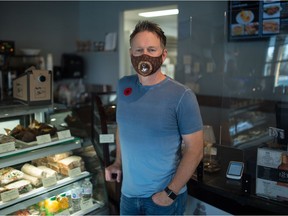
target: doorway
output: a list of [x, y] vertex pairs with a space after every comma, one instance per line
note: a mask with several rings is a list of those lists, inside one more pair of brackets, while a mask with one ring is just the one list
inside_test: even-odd
[[176, 5], [168, 5], [170, 6], [157, 7], [141, 9], [127, 10], [123, 12], [123, 25], [119, 25], [123, 27], [121, 27], [122, 37], [120, 37], [120, 42], [121, 46], [119, 47], [120, 59], [120, 72], [119, 76], [120, 78], [124, 76], [131, 75], [135, 73], [130, 61], [129, 48], [130, 48], [129, 39], [130, 35], [138, 21], [143, 20], [149, 20], [154, 22], [158, 24], [164, 31], [167, 38], [167, 43], [166, 47], [168, 51], [168, 55], [166, 59], [161, 68], [164, 73], [174, 79], [175, 67], [177, 59], [177, 50], [178, 28], [178, 15], [174, 15], [154, 17], [148, 18], [139, 16], [138, 14], [143, 12], [165, 10], [172, 9], [176, 9], [179, 7]]

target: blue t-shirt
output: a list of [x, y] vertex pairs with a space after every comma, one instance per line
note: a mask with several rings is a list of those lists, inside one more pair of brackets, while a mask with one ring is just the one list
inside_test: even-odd
[[[181, 158], [181, 148], [182, 140], [181, 135], [189, 134], [201, 130], [203, 126], [198, 104], [195, 94], [188, 88], [176, 81], [168, 77], [156, 85], [148, 86], [142, 86], [138, 79], [137, 75], [123, 77], [118, 83], [117, 98], [117, 123], [119, 127], [119, 134], [122, 158], [123, 177], [122, 188], [122, 193], [128, 197], [150, 197], [155, 193], [163, 190], [170, 182], [175, 174], [177, 168]], [[183, 187], [180, 193], [185, 191], [187, 187]]]

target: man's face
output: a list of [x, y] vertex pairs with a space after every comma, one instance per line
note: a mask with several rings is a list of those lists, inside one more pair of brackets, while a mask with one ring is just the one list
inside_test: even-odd
[[146, 31], [136, 34], [131, 43], [130, 54], [132, 54], [134, 56], [139, 56], [143, 54], [145, 54], [154, 57], [160, 56], [163, 52], [163, 47], [161, 47], [160, 38], [154, 33]]
[[167, 55], [167, 50], [162, 48], [161, 43], [159, 37], [155, 34], [151, 32], [146, 31], [138, 33], [131, 42], [130, 54], [131, 56], [131, 62], [134, 68], [137, 73], [143, 76], [149, 76], [157, 72], [157, 71], [161, 71], [161, 66], [165, 59]]

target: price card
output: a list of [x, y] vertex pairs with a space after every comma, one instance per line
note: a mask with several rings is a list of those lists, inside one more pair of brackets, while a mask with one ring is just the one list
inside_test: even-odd
[[70, 130], [65, 130], [57, 132], [58, 137], [59, 141], [61, 139], [63, 139], [71, 137], [71, 133]]
[[19, 197], [19, 193], [18, 189], [12, 189], [12, 190], [1, 193], [1, 200], [4, 202], [11, 201], [9, 200], [17, 199]]
[[93, 206], [93, 202], [92, 199], [88, 199], [90, 200], [85, 200], [84, 202], [84, 199], [81, 203], [81, 208], [82, 210], [90, 208]]
[[69, 216], [70, 214], [69, 209], [67, 209], [62, 211], [59, 213], [53, 215], [55, 216], [67, 216], [68, 215]]
[[70, 176], [72, 178], [77, 176], [81, 174], [81, 170], [80, 167], [78, 167], [73, 169], [72, 169], [68, 171], [69, 178]]
[[114, 141], [114, 134], [100, 134], [99, 137], [99, 142], [102, 143], [113, 143]]
[[56, 184], [57, 182], [56, 176], [50, 176], [52, 177], [42, 178], [42, 181], [43, 187], [49, 187]]
[[36, 136], [37, 142], [39, 144], [41, 144], [51, 142], [51, 138], [50, 134], [46, 134], [44, 135]]
[[0, 146], [0, 153], [3, 153], [13, 151], [15, 150], [15, 142], [10, 142], [2, 144]]

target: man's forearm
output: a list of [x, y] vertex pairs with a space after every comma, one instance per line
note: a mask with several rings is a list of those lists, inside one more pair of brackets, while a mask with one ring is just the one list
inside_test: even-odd
[[175, 175], [173, 179], [168, 186], [174, 193], [178, 194], [179, 192], [189, 180], [197, 168], [197, 167], [202, 159], [203, 155], [203, 142], [201, 136], [202, 136], [202, 132], [198, 132], [201, 133], [197, 135], [196, 140], [192, 141], [195, 143], [191, 144], [185, 145], [182, 158], [178, 167]]
[[116, 156], [115, 163], [120, 164], [118, 165], [122, 165], [121, 150], [120, 146], [119, 133], [119, 129], [117, 126], [116, 135], [116, 141], [115, 139], [116, 145]]

